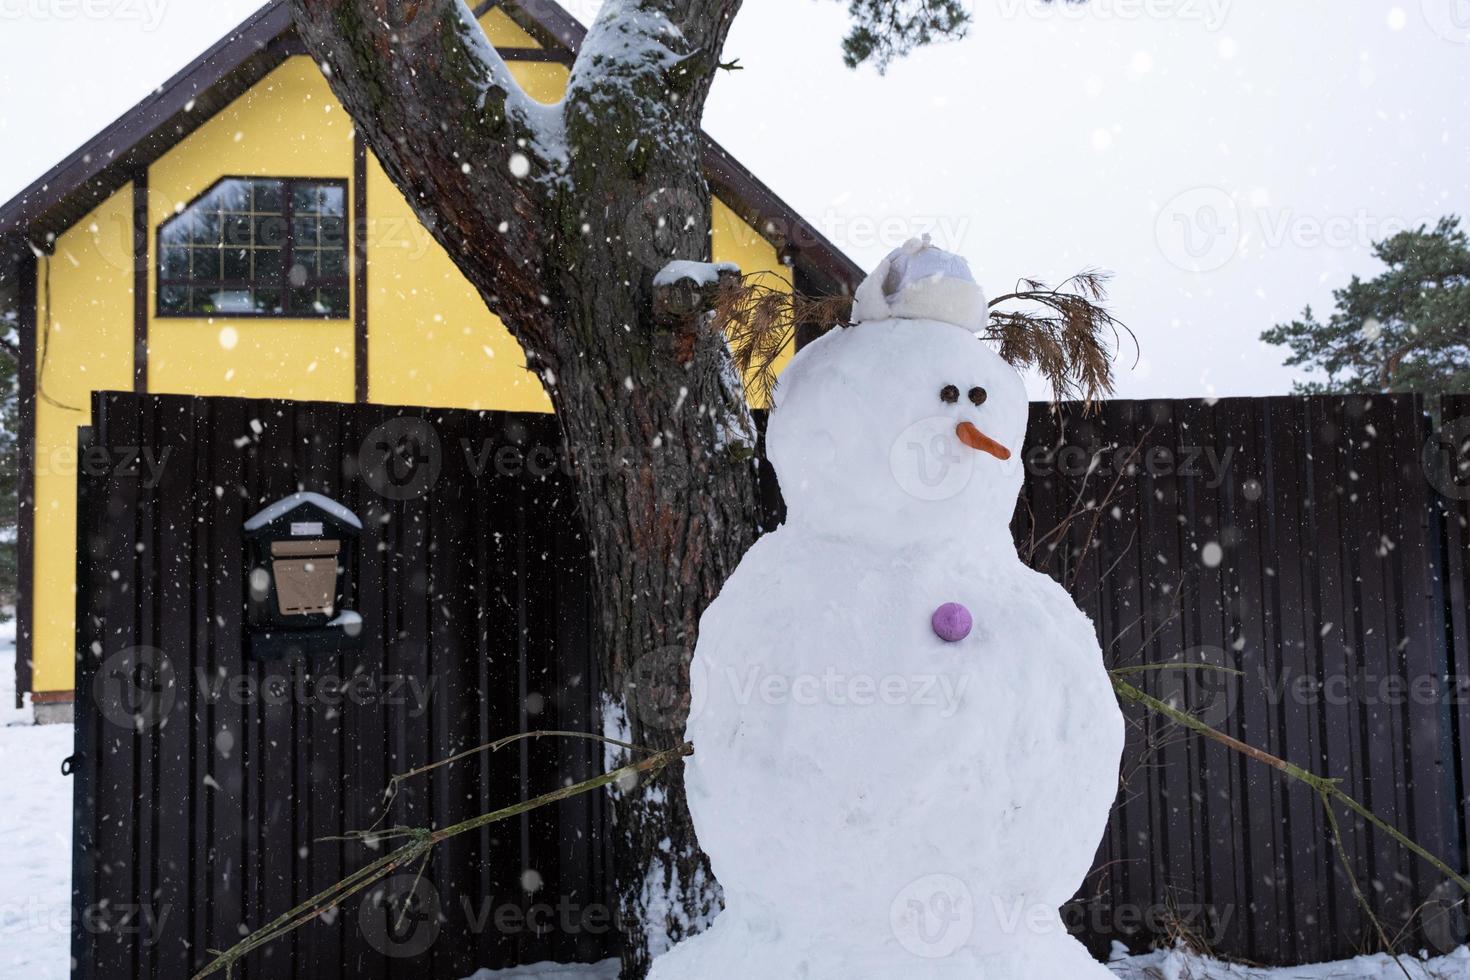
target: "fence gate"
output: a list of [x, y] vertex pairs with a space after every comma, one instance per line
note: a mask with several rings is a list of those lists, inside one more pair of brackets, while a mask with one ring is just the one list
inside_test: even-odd
[[[595, 730], [600, 727], [587, 556], [567, 478], [556, 465], [559, 440], [551, 417], [342, 405], [100, 393], [83, 450], [79, 531], [74, 976], [184, 980], [220, 950], [383, 852], [335, 838], [378, 821], [389, 777], [505, 735], [535, 729]], [[236, 977], [462, 978], [478, 970], [547, 960], [595, 961], [614, 954], [602, 794], [589, 794], [449, 842], [437, 849], [420, 882], [413, 867], [388, 880], [387, 899], [412, 894], [407, 917], [391, 913], [382, 888], [350, 902], [247, 958]], [[242, 526], [262, 506], [303, 489], [324, 494], [350, 509], [363, 522], [348, 605], [362, 616], [361, 649], [258, 662], [249, 658], [244, 615], [251, 586]], [[385, 823], [439, 827], [601, 772], [601, 751], [583, 743], [542, 741], [474, 757], [404, 784]]]

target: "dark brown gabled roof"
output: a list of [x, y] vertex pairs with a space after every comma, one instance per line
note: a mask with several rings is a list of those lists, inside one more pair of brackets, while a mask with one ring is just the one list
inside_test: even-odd
[[[81, 219], [114, 192], [291, 56], [306, 53], [295, 32], [287, 0], [273, 0], [179, 73], [0, 209], [0, 240], [23, 238], [41, 247]], [[720, 146], [705, 135], [706, 173], [717, 195], [773, 243], [807, 280], [807, 288], [828, 293], [851, 292], [863, 276], [855, 264]], [[585, 37], [586, 29], [560, 6], [548, 0], [503, 0], [500, 5], [508, 15], [552, 52], [571, 61]], [[481, 3], [476, 12], [482, 15], [496, 2]]]
[[153, 162], [284, 61], [290, 53], [300, 53], [287, 3], [273, 2], [257, 12], [201, 56], [0, 209], [0, 236], [20, 232], [38, 244], [64, 231], [131, 179], [137, 170]]

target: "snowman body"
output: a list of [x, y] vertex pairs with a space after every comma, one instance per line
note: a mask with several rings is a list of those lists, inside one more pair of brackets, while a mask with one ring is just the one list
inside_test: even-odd
[[[699, 838], [725, 891], [726, 908], [710, 929], [656, 961], [651, 980], [964, 978], [968, 980], [1068, 980], [1111, 975], [1066, 934], [1057, 910], [1079, 888], [1091, 864], [1115, 794], [1124, 727], [1091, 625], [1062, 588], [1020, 563], [1008, 527], [1022, 477], [1018, 462], [1028, 406], [1015, 372], [965, 329], [934, 319], [886, 319], [831, 333], [799, 354], [783, 376], [768, 435], [768, 450], [788, 504], [788, 521], [754, 546], [704, 615], [691, 672], [692, 704], [687, 734], [697, 750], [685, 769], [689, 803]], [[930, 618], [946, 602], [964, 606], [974, 626], [962, 640], [942, 640]]]

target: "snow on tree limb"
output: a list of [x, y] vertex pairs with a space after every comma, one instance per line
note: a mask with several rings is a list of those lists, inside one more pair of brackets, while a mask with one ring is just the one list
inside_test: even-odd
[[571, 91], [625, 84], [630, 94], [666, 106], [670, 114], [698, 124], [729, 28], [744, 0], [606, 0], [590, 30], [574, 69]]

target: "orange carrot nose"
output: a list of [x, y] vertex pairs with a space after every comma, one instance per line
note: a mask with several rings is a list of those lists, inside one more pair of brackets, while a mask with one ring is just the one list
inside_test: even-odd
[[980, 431], [975, 425], [968, 421], [962, 421], [957, 426], [956, 433], [961, 442], [973, 449], [989, 453], [1005, 462], [1011, 458], [1011, 451]]

